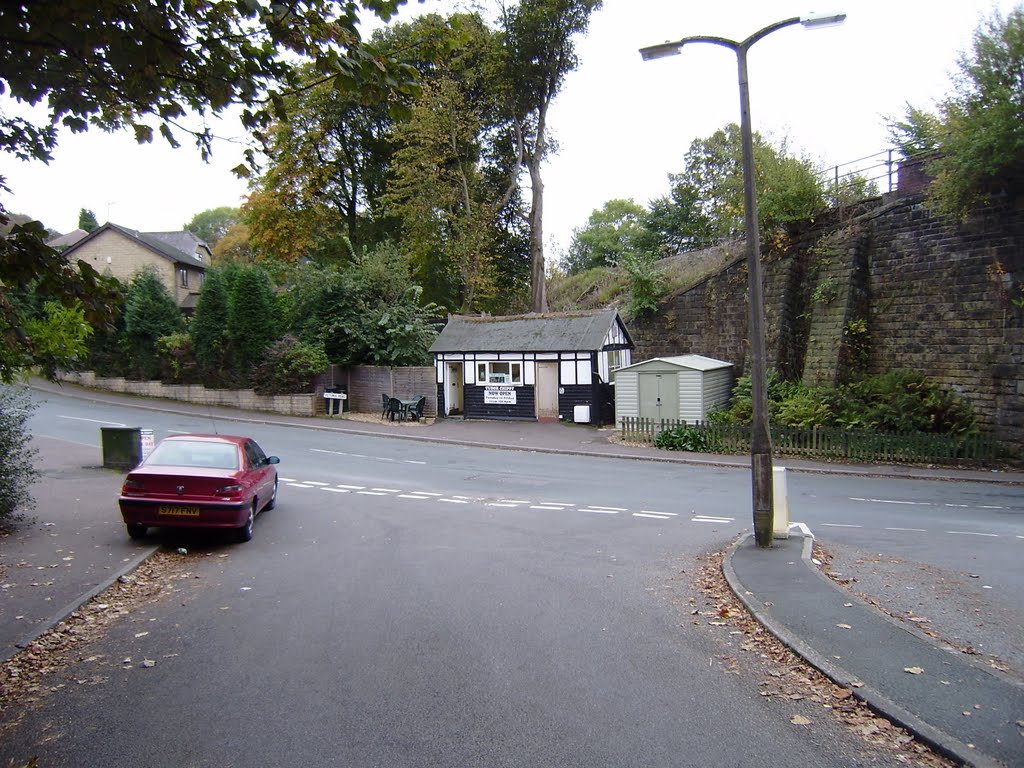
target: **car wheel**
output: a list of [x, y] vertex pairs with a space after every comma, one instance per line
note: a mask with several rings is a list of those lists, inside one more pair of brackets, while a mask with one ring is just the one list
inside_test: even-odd
[[137, 540], [145, 537], [147, 530], [147, 526], [139, 523], [128, 523], [126, 526], [129, 537]]
[[240, 528], [238, 530], [238, 540], [241, 542], [249, 542], [252, 538], [254, 521], [256, 513], [257, 501], [254, 499], [250, 508], [248, 517], [245, 524]]
[[277, 496], [278, 492], [278, 480], [275, 478], [272, 494], [270, 499], [265, 507], [265, 511], [274, 509], [276, 505]]

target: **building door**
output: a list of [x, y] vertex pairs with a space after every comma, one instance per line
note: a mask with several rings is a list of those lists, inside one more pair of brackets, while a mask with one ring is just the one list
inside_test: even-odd
[[535, 400], [536, 404], [536, 413], [538, 421], [558, 421], [559, 416], [558, 407], [558, 362], [536, 362]]
[[463, 363], [448, 363], [447, 367], [445, 397], [445, 411], [446, 415], [457, 414], [463, 414], [463, 394], [464, 390]]
[[663, 419], [678, 419], [678, 402], [677, 379], [675, 375], [656, 373], [638, 373], [639, 414], [641, 418], [648, 418], [659, 422]]

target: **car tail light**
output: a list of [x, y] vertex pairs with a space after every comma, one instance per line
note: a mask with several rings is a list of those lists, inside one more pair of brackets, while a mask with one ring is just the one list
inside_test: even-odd
[[214, 493], [214, 495], [229, 498], [241, 498], [242, 486], [237, 484], [233, 484], [218, 488]]
[[124, 483], [121, 491], [122, 495], [142, 495], [146, 493], [146, 487], [141, 481], [131, 478], [127, 478]]

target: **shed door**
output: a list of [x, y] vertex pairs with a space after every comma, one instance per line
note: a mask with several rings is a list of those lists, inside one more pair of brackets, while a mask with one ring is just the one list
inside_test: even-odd
[[638, 376], [639, 406], [639, 414], [641, 418], [649, 418], [658, 421], [665, 419], [679, 419], [678, 400], [677, 375], [665, 373], [640, 373]]
[[557, 421], [559, 416], [558, 407], [558, 362], [536, 362], [536, 371], [535, 396], [538, 421]]

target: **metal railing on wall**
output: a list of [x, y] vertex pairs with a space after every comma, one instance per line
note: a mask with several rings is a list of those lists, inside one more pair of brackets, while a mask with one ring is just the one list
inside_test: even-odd
[[833, 204], [846, 200], [855, 195], [891, 193], [898, 190], [898, 175], [902, 154], [898, 149], [889, 149], [827, 168], [821, 175], [822, 181], [828, 185]]
[[[895, 434], [816, 427], [807, 429], [771, 427], [773, 452], [777, 454], [822, 459], [844, 459], [854, 461], [924, 463], [984, 463], [1001, 459], [1001, 448], [993, 436], [982, 434], [955, 436], [924, 433]], [[750, 427], [746, 425], [731, 425], [696, 422], [689, 425], [684, 421], [670, 419], [660, 420], [636, 417], [623, 417], [618, 420], [622, 439], [631, 442], [655, 443], [658, 434], [684, 427], [701, 430], [701, 443], [712, 453], [747, 453], [750, 448]]]

